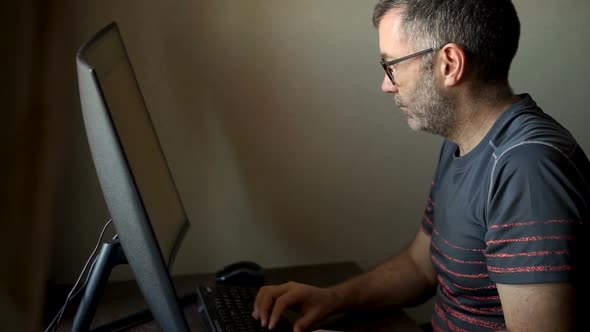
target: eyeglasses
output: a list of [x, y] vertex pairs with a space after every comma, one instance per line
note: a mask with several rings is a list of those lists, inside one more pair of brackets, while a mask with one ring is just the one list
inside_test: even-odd
[[434, 51], [436, 49], [432, 48], [430, 48], [425, 50], [414, 53], [400, 58], [389, 61], [385, 61], [384, 59], [381, 59], [380, 63], [384, 70], [387, 75], [393, 84], [395, 84], [395, 83], [392, 66], [403, 61]]

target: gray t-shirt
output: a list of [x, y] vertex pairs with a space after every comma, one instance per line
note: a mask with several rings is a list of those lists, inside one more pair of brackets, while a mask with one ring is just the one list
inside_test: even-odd
[[438, 273], [439, 282], [432, 323], [435, 330], [450, 330], [483, 331], [505, 329], [505, 323], [496, 283], [515, 284], [558, 282], [576, 282], [581, 279], [582, 255], [587, 252], [588, 234], [587, 222], [590, 211], [590, 164], [585, 154], [570, 133], [539, 108], [529, 95], [524, 94], [522, 99], [502, 114], [480, 144], [465, 156], [458, 157], [458, 146], [450, 141], [444, 141], [422, 224], [423, 231], [431, 237], [431, 259]]

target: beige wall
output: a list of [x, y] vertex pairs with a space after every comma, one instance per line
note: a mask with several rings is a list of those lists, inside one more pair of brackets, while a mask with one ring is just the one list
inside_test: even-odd
[[[89, 155], [77, 97], [74, 56], [79, 45], [111, 20], [117, 20], [192, 225], [172, 269], [175, 274], [212, 271], [234, 260], [253, 259], [267, 267], [352, 259], [367, 269], [400, 249], [417, 229], [442, 139], [409, 130], [403, 116], [393, 106], [392, 98], [379, 92], [383, 74], [378, 64], [377, 37], [370, 20], [374, 1], [341, 0], [157, 1], [93, 1], [61, 0], [48, 14], [56, 18], [50, 26], [48, 102], [54, 112], [65, 113], [66, 165], [60, 179], [51, 277], [58, 282], [74, 280], [108, 216]], [[587, 0], [541, 1], [515, 0], [523, 25], [523, 40], [511, 75], [516, 92], [531, 91], [546, 111], [563, 122], [580, 140], [583, 147], [590, 151], [590, 134], [584, 126], [590, 118], [584, 102], [590, 86], [589, 48], [590, 4]]]

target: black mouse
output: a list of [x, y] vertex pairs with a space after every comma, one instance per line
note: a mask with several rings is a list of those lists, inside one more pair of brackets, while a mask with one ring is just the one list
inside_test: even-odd
[[217, 283], [222, 284], [245, 286], [258, 286], [263, 284], [264, 280], [264, 272], [262, 267], [257, 263], [250, 261], [239, 261], [230, 264], [217, 271], [215, 276]]

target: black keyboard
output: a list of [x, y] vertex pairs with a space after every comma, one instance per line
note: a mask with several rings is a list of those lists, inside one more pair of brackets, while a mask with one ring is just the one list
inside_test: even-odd
[[[197, 290], [200, 302], [200, 311], [204, 313], [209, 324], [211, 331], [220, 332], [268, 332], [269, 330], [261, 327], [260, 321], [252, 318], [253, 305], [258, 289], [253, 287], [222, 286], [216, 285], [208, 285], [206, 286], [199, 286]], [[272, 331], [293, 331], [286, 322], [282, 322]]]

